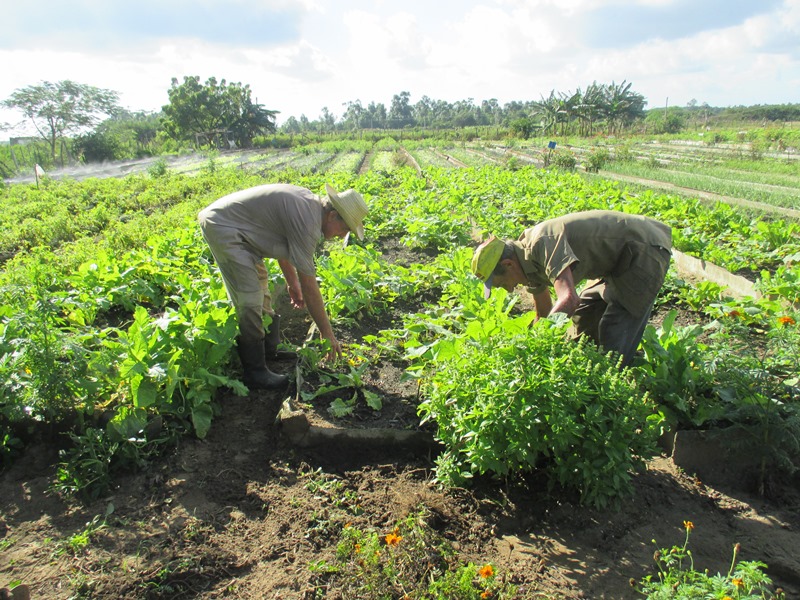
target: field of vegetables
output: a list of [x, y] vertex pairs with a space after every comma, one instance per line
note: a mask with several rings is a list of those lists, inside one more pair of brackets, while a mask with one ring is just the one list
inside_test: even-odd
[[[377, 144], [334, 142], [293, 149], [156, 160], [105, 178], [60, 176], [7, 185], [0, 194], [0, 457], [0, 586], [28, 585], [36, 598], [604, 598], [653, 597], [708, 569], [715, 596], [789, 598], [800, 594], [800, 359], [800, 225], [789, 211], [799, 209], [800, 163], [782, 156], [689, 157], [679, 143], [660, 159], [616, 144], [598, 173], [584, 173], [592, 148], [556, 149], [575, 158], [575, 168], [548, 155], [543, 145], [384, 141]], [[510, 238], [542, 219], [597, 207], [646, 214], [673, 226], [675, 249], [745, 277], [755, 285], [753, 296], [737, 296], [715, 281], [697, 280], [672, 267], [635, 365], [626, 370], [588, 344], [567, 342], [568, 324], [553, 318], [531, 324], [530, 297], [498, 290], [487, 302], [468, 267], [473, 247], [487, 232]], [[299, 363], [276, 365], [296, 378], [289, 392], [247, 393], [232, 349], [237, 326], [218, 273], [196, 225], [196, 212], [221, 195], [253, 185], [280, 180], [323, 192], [325, 183], [361, 191], [370, 206], [365, 242], [325, 245], [317, 261], [321, 290], [347, 355], [338, 363], [327, 362], [306, 313], [288, 308], [277, 267], [270, 270], [286, 323], [285, 342], [299, 346]], [[330, 437], [324, 446], [298, 446], [279, 410], [289, 396], [303, 426], [413, 433], [414, 446], [362, 435]], [[660, 191], [655, 180], [750, 202], [742, 204]], [[670, 458], [687, 438], [701, 455], [685, 463]], [[687, 542], [693, 560], [653, 560], [654, 549], [683, 558]], [[646, 179], [627, 189], [614, 174]]]

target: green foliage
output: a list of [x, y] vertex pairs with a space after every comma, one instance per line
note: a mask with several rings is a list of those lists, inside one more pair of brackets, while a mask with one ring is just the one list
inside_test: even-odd
[[168, 173], [168, 166], [166, 160], [160, 158], [153, 163], [148, 169], [148, 173], [152, 178], [165, 177]]
[[557, 149], [552, 155], [550, 159], [550, 164], [560, 169], [569, 170], [574, 170], [577, 164], [577, 159], [572, 151], [561, 149]]
[[55, 162], [57, 141], [69, 133], [93, 126], [97, 121], [100, 115], [113, 113], [118, 110], [119, 93], [67, 80], [53, 83], [47, 81], [14, 91], [10, 97], [1, 103], [4, 107], [20, 110], [34, 125], [40, 136], [49, 143], [52, 158]]
[[786, 315], [774, 320], [769, 328], [761, 333], [753, 333], [746, 325], [736, 324], [719, 330], [715, 336], [716, 350], [711, 362], [717, 382], [717, 392], [725, 404], [724, 419], [736, 429], [744, 433], [744, 450], [759, 463], [758, 489], [763, 494], [770, 478], [783, 474], [791, 476], [800, 470], [800, 366], [797, 360], [797, 350], [800, 346], [800, 332], [794, 317]]
[[585, 161], [585, 167], [588, 172], [598, 173], [610, 159], [610, 153], [606, 148], [600, 147], [594, 147], [587, 155]]
[[213, 76], [201, 85], [199, 76], [185, 76], [182, 84], [174, 77], [168, 90], [169, 104], [162, 108], [164, 115], [164, 127], [168, 134], [176, 139], [194, 141], [198, 135], [200, 146], [214, 143], [220, 131], [228, 131], [238, 147], [251, 147], [254, 136], [275, 130], [275, 111], [265, 109], [262, 105], [252, 102], [250, 86], [239, 83], [226, 83], [225, 78], [219, 82]]
[[418, 288], [416, 278], [407, 267], [387, 264], [373, 248], [355, 245], [351, 245], [344, 248], [332, 247], [330, 253], [317, 261], [317, 273], [323, 283], [323, 296], [330, 319], [345, 318], [355, 318], [360, 315], [380, 313], [397, 299], [411, 296]]
[[[380, 395], [368, 389], [364, 382], [364, 374], [370, 367], [370, 363], [366, 361], [364, 357], [354, 353], [345, 364], [346, 372], [336, 372], [328, 368], [322, 368], [320, 358], [325, 355], [316, 353], [312, 354], [305, 350], [303, 363], [310, 366], [309, 371], [317, 374], [320, 385], [311, 391], [300, 390], [300, 395], [304, 401], [310, 402], [316, 398], [336, 393], [337, 397], [332, 400], [327, 411], [335, 418], [341, 418], [352, 414], [360, 397], [370, 409], [377, 411], [382, 409], [382, 400]], [[348, 394], [343, 396], [338, 393], [344, 391]]]
[[551, 487], [558, 485], [580, 492], [582, 502], [598, 507], [609, 506], [631, 490], [629, 473], [642, 459], [653, 455], [659, 419], [651, 402], [641, 395], [629, 373], [619, 370], [615, 357], [604, 355], [584, 340], [576, 344], [565, 339], [565, 327], [547, 319], [536, 322], [528, 332], [525, 321], [511, 320], [504, 323], [474, 322], [467, 328], [467, 335], [440, 346], [435, 370], [425, 382], [425, 398], [419, 408], [424, 421], [433, 420], [437, 425], [437, 436], [447, 448], [437, 460], [437, 478], [455, 485], [475, 475], [489, 473], [502, 476], [540, 468], [547, 476]]
[[636, 367], [637, 377], [665, 417], [666, 424], [675, 429], [694, 429], [720, 417], [723, 412], [723, 407], [714, 393], [714, 378], [705, 363], [707, 354], [705, 345], [697, 340], [705, 331], [698, 325], [679, 327], [674, 324], [678, 311], [669, 311], [658, 330], [651, 325], [646, 327], [641, 344], [645, 359]]
[[457, 564], [455, 552], [449, 542], [431, 526], [432, 514], [424, 509], [410, 514], [385, 533], [346, 526], [341, 530], [335, 561], [319, 561], [309, 565], [314, 583], [337, 591], [341, 596], [374, 600], [403, 597], [423, 600], [478, 600], [482, 598], [523, 598], [515, 587], [498, 574], [491, 564], [480, 566], [473, 563]]
[[741, 545], [737, 542], [733, 547], [731, 564], [728, 573], [712, 575], [706, 570], [700, 571], [695, 568], [692, 552], [688, 548], [690, 534], [694, 527], [693, 522], [685, 521], [684, 526], [686, 533], [683, 544], [665, 548], [657, 548], [653, 556], [658, 569], [657, 576], [649, 575], [638, 582], [631, 580], [632, 586], [649, 600], [669, 600], [710, 598], [752, 600], [785, 600], [785, 594], [779, 589], [772, 590], [772, 580], [763, 571], [768, 567], [765, 563], [758, 561], [738, 561]]

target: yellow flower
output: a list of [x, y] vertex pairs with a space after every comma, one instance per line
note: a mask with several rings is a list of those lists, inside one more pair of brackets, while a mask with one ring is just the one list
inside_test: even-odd
[[488, 563], [479, 569], [478, 573], [480, 577], [485, 579], [490, 577], [494, 575], [493, 567]]
[[396, 534], [396, 528], [395, 531], [386, 535], [385, 537], [385, 541], [388, 546], [397, 546], [402, 539], [402, 536]]
[[694, 529], [694, 525], [692, 521], [686, 521], [686, 519], [683, 523], [684, 527], [687, 531], [690, 531]]
[[355, 544], [355, 549], [354, 547], [355, 553], [360, 553], [361, 551], [361, 544]]
[[744, 584], [743, 580], [739, 578], [733, 578], [732, 581], [733, 585], [735, 585], [738, 589], [738, 587], [742, 587]]
[[784, 326], [791, 325], [795, 325], [796, 323], [795, 319], [794, 319], [790, 316], [783, 316], [778, 318], [778, 322], [782, 325]]

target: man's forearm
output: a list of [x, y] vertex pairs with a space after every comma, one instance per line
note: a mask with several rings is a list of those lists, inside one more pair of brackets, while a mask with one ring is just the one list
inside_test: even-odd
[[328, 338], [333, 337], [333, 332], [324, 304], [316, 277], [313, 275], [305, 275], [301, 273], [298, 275], [303, 294], [308, 311], [317, 326], [322, 336]]
[[296, 270], [291, 262], [285, 259], [278, 259], [278, 263], [284, 276], [284, 278], [288, 287], [299, 285], [298, 279], [298, 275]]

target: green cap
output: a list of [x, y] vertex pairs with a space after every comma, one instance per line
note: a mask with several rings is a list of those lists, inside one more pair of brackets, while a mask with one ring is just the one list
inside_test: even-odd
[[501, 257], [505, 247], [505, 243], [493, 235], [477, 247], [474, 253], [472, 260], [471, 268], [474, 275], [484, 282], [484, 295], [487, 299], [491, 293], [492, 274]]

